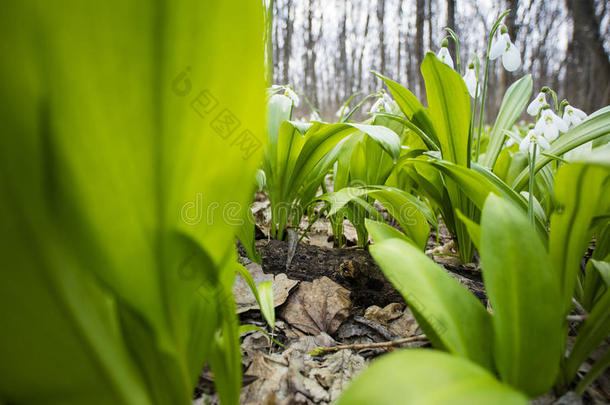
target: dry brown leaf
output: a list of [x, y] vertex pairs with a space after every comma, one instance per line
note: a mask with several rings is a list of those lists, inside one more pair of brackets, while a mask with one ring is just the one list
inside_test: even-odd
[[348, 290], [326, 277], [323, 277], [312, 282], [301, 282], [298, 289], [289, 298], [279, 314], [286, 322], [306, 333], [316, 335], [322, 332], [333, 334], [348, 316], [351, 303]]
[[[246, 267], [256, 284], [267, 281], [272, 281], [273, 294], [275, 307], [282, 305], [288, 297], [290, 291], [298, 284], [298, 280], [292, 280], [287, 278], [286, 274], [279, 274], [274, 277], [272, 274], [264, 274], [261, 267], [258, 263], [249, 263]], [[233, 292], [235, 296], [237, 307], [237, 313], [240, 314], [253, 309], [260, 309], [255, 298], [246, 282], [241, 276], [237, 276], [233, 288]]]

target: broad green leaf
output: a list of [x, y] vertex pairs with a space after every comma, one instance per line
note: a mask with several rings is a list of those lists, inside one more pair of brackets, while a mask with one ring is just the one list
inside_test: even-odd
[[[428, 52], [421, 66], [421, 70], [424, 78], [430, 115], [442, 154], [442, 158], [459, 166], [470, 167], [469, 133], [470, 129], [471, 107], [469, 93], [461, 76], [438, 59], [434, 53]], [[464, 213], [470, 213], [475, 211], [465, 195], [453, 181], [446, 179], [445, 184], [453, 210], [458, 209]], [[461, 261], [468, 262], [472, 259], [473, 252], [472, 244], [465, 226], [457, 220], [454, 224]]]
[[528, 102], [532, 92], [532, 79], [531, 74], [527, 74], [509, 87], [504, 95], [502, 103], [489, 137], [489, 142], [482, 160], [482, 165], [488, 168], [493, 169], [493, 168], [502, 148], [505, 138], [505, 131], [510, 129], [522, 113]]
[[492, 339], [491, 316], [474, 295], [454, 279], [416, 247], [405, 240], [392, 238], [388, 239], [376, 240], [370, 248], [371, 254], [388, 279], [402, 295], [414, 314], [420, 326], [434, 346], [471, 360], [489, 369], [492, 369]]
[[406, 241], [409, 241], [405, 234], [404, 234], [397, 229], [385, 223], [371, 220], [367, 218], [365, 221], [366, 228], [370, 235], [373, 240], [379, 241], [387, 239], [394, 238], [402, 239]]
[[552, 263], [561, 287], [562, 301], [562, 307], [565, 316], [569, 312], [576, 282], [577, 276], [580, 270], [580, 262], [593, 235], [592, 222], [595, 216], [608, 213], [605, 206], [607, 198], [610, 193], [610, 161], [601, 164], [581, 163], [573, 163], [562, 165], [555, 177], [555, 198], [557, 202], [558, 208], [551, 216], [549, 243], [549, 249]]
[[[222, 353], [212, 350], [213, 336], [219, 328], [226, 337], [234, 331], [234, 311], [221, 321], [218, 311], [223, 299], [214, 292], [231, 284], [234, 275], [226, 265], [235, 259], [234, 238], [237, 228], [223, 217], [224, 208], [235, 203], [246, 206], [251, 196], [253, 178], [261, 157], [265, 141], [265, 92], [262, 37], [263, 24], [260, 4], [182, 0], [172, 2], [118, 1], [94, 2], [49, 1], [6, 3], [0, 16], [0, 51], [9, 57], [0, 64], [0, 221], [3, 231], [0, 241], [4, 272], [0, 290], [2, 329], [0, 340], [0, 401], [9, 403], [92, 404], [189, 404], [201, 368], [211, 356], [225, 359], [226, 366], [239, 371], [239, 357], [224, 355], [239, 349], [238, 340], [228, 340]], [[225, 403], [236, 403], [226, 392], [238, 390], [240, 373], [234, 372], [221, 396]]]
[[471, 111], [470, 96], [462, 78], [459, 74], [442, 62], [433, 53], [428, 52], [422, 64], [421, 69], [425, 82], [430, 115], [441, 150], [443, 159], [462, 166], [469, 166], [470, 156], [468, 145]]
[[[548, 154], [560, 156], [573, 149], [588, 142], [610, 134], [610, 106], [607, 106], [590, 115], [587, 119], [571, 129], [556, 140], [548, 151]], [[512, 184], [512, 188], [518, 191], [523, 189], [527, 186], [529, 177], [529, 169], [525, 168], [519, 175]], [[536, 172], [552, 160], [549, 156], [537, 156], [535, 167]]]
[[492, 194], [487, 200], [482, 212], [481, 225], [482, 230], [480, 254], [484, 281], [493, 311], [493, 322], [494, 336], [493, 343], [495, 363], [502, 380], [534, 397], [546, 393], [554, 383], [558, 372], [562, 343], [562, 332], [565, 314], [561, 309], [558, 281], [552, 269], [546, 249], [524, 213], [512, 204]]
[[466, 405], [524, 405], [528, 404], [527, 398], [517, 391], [500, 382], [487, 370], [465, 359], [441, 352], [425, 349], [405, 349], [384, 355], [375, 361], [354, 380], [350, 384], [338, 401], [338, 405], [368, 405], [373, 404], [396, 405], [430, 405], [443, 404]]
[[471, 219], [466, 216], [458, 210], [456, 210], [456, 215], [460, 221], [462, 221], [466, 227], [473, 242], [478, 249], [480, 249], [481, 243], [481, 229], [480, 225]]

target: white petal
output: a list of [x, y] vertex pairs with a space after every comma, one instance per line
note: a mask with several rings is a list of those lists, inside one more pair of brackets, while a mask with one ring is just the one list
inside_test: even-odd
[[506, 50], [507, 43], [505, 38], [503, 34], [498, 38], [493, 40], [492, 43], [490, 50], [489, 55], [490, 60], [494, 60], [503, 55]]
[[449, 52], [447, 48], [446, 47], [442, 47], [439, 51], [437, 55], [438, 58], [444, 63], [448, 66], [453, 69], [454, 67], [453, 61]]
[[532, 116], [536, 116], [539, 112], [542, 107], [542, 106], [547, 105], [546, 98], [546, 94], [542, 92], [540, 92], [532, 101], [528, 106], [527, 109], [527, 113]]
[[376, 102], [372, 105], [369, 111], [369, 113], [375, 113], [381, 111], [381, 110], [383, 107], [383, 102], [382, 98], [378, 98]]
[[521, 57], [519, 51], [513, 44], [509, 43], [507, 51], [503, 54], [502, 58], [502, 62], [505, 69], [510, 72], [517, 70], [521, 64]]
[[554, 113], [551, 112], [550, 115], [554, 125], [556, 126], [558, 130], [562, 132], [566, 132], [568, 130], [568, 126], [565, 121], [558, 116]]
[[550, 144], [545, 137], [538, 137], [537, 140], [537, 142], [541, 148], [542, 149], [549, 149], [551, 145]]
[[583, 111], [577, 108], [573, 107], [571, 107], [573, 111], [574, 116], [575, 115], [582, 120], [586, 119], [587, 118], [587, 114]]
[[468, 69], [467, 73], [464, 76], [464, 81], [469, 92], [472, 98], [476, 98], [477, 87], [478, 83], [477, 82], [476, 75], [474, 69]]
[[544, 128], [544, 131], [543, 136], [550, 142], [556, 139], [559, 135], [559, 130], [555, 124], [551, 123], [552, 124], [546, 124]]
[[520, 143], [519, 146], [519, 150], [522, 152], [526, 152], [529, 148], [531, 142], [531, 138], [528, 134]]

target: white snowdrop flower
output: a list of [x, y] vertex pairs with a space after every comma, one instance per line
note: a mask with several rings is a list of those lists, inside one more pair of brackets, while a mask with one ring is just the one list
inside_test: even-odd
[[371, 107], [369, 111], [369, 113], [373, 113], [380, 112], [384, 109], [384, 102], [383, 98], [379, 97], [376, 101]]
[[313, 111], [311, 115], [310, 116], [310, 121], [322, 121], [322, 119], [318, 113], [317, 111]]
[[336, 113], [336, 117], [341, 117], [347, 113], [348, 111], [348, 107], [346, 106], [341, 106]]
[[539, 112], [541, 108], [542, 108], [549, 105], [548, 104], [546, 100], [546, 93], [542, 92], [540, 92], [532, 101], [528, 106], [527, 109], [527, 113], [532, 116], [536, 116]]
[[386, 93], [384, 93], [382, 97], [384, 104], [384, 108], [386, 112], [392, 112], [392, 107], [394, 103], [394, 102], [390, 96]]
[[552, 142], [558, 137], [560, 132], [566, 132], [568, 128], [567, 124], [558, 116], [552, 111], [548, 108], [545, 108], [541, 113], [540, 117], [535, 126], [536, 130], [545, 137], [547, 141]]
[[291, 99], [294, 105], [294, 107], [298, 107], [300, 102], [300, 98], [299, 97], [290, 87], [286, 87], [285, 91], [285, 95]]
[[521, 64], [521, 58], [519, 50], [516, 47], [511, 41], [506, 28], [503, 24], [501, 27], [501, 32], [498, 38], [494, 39], [490, 48], [489, 57], [492, 61], [501, 56], [503, 65], [506, 70], [511, 72], [516, 70]]
[[549, 141], [535, 128], [530, 130], [520, 143], [519, 148], [520, 151], [523, 152], [529, 151], [530, 154], [533, 154], [534, 145], [537, 144], [542, 149], [549, 149], [550, 145]]
[[563, 120], [569, 128], [570, 127], [575, 126], [587, 118], [587, 114], [583, 111], [568, 104], [564, 109]]
[[454, 69], [454, 64], [451, 56], [447, 47], [446, 46], [442, 46], [437, 55], [438, 59], [444, 63], [452, 69]]
[[473, 64], [470, 64], [465, 75], [463, 77], [464, 81], [469, 92], [472, 98], [475, 98], [478, 92], [479, 88], [478, 80], [477, 79], [475, 69]]

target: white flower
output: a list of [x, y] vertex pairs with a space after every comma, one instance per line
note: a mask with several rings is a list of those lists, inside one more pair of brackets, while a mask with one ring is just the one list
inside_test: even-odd
[[373, 113], [380, 112], [383, 110], [384, 110], [384, 103], [383, 98], [378, 98], [374, 104], [371, 107], [369, 111], [369, 113]]
[[454, 68], [454, 64], [451, 56], [446, 46], [442, 46], [437, 55], [438, 59], [444, 63], [452, 69]]
[[493, 40], [489, 54], [489, 59], [494, 60], [501, 56], [503, 65], [506, 70], [511, 72], [516, 70], [521, 64], [521, 58], [519, 50], [516, 47], [510, 40], [510, 38], [507, 32], [501, 34], [498, 38]]
[[469, 92], [472, 98], [475, 98], [477, 94], [479, 89], [479, 85], [477, 79], [474, 66], [468, 68], [466, 73], [463, 77], [464, 81]]
[[530, 130], [520, 143], [519, 148], [521, 152], [529, 151], [530, 154], [533, 154], [534, 145], [536, 144], [539, 145], [541, 149], [550, 149], [550, 144], [540, 132], [535, 128]]
[[322, 121], [322, 119], [318, 113], [319, 112], [315, 111], [310, 115], [310, 121]]
[[564, 108], [563, 120], [569, 128], [570, 127], [577, 125], [588, 117], [585, 112], [579, 109], [568, 105]]
[[287, 87], [285, 89], [285, 95], [291, 99], [294, 105], [294, 107], [298, 107], [300, 102], [300, 98], [299, 97], [291, 88]]
[[532, 116], [536, 116], [539, 112], [542, 107], [548, 106], [548, 104], [546, 100], [546, 93], [542, 92], [540, 92], [527, 107], [527, 113]]
[[558, 137], [560, 132], [565, 132], [569, 129], [567, 125], [562, 119], [549, 109], [548, 108], [543, 110], [538, 121], [537, 122], [535, 128], [537, 132], [541, 134], [545, 137], [548, 142], [552, 142], [554, 140]]
[[339, 110], [335, 113], [336, 117], [341, 117], [347, 113], [348, 111], [348, 107], [344, 105], [339, 108]]
[[384, 108], [386, 111], [387, 112], [392, 112], [392, 107], [394, 104], [394, 102], [390, 96], [386, 93], [384, 93], [382, 97], [383, 99], [384, 104]]

